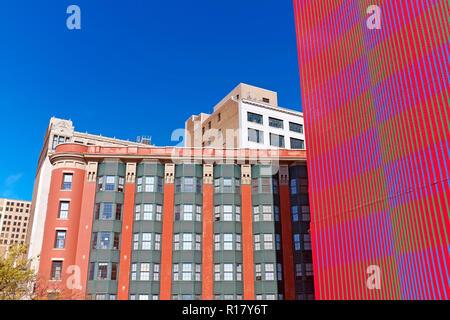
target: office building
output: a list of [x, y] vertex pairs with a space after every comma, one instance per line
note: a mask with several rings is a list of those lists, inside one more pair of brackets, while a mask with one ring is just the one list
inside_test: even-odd
[[212, 114], [203, 113], [191, 116], [185, 123], [185, 147], [229, 148], [276, 149], [297, 149], [302, 150], [306, 148], [302, 113], [297, 111], [279, 107], [277, 93], [272, 91], [248, 85], [241, 83], [216, 105]]
[[309, 207], [306, 153], [300, 150], [235, 150], [136, 146], [120, 147], [90, 146], [65, 143], [57, 146], [55, 151], [49, 158], [52, 169], [39, 270], [39, 287], [71, 299], [121, 300], [230, 299], [313, 299], [314, 295], [309, 227]]

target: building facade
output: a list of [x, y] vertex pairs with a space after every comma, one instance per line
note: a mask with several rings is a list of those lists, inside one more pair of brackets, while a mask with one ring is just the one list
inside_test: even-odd
[[31, 232], [27, 235], [26, 242], [30, 244], [28, 256], [31, 261], [31, 268], [37, 272], [39, 265], [40, 254], [42, 246], [43, 233], [47, 209], [51, 175], [53, 168], [48, 158], [55, 152], [56, 146], [62, 143], [75, 143], [80, 145], [95, 146], [146, 146], [150, 143], [147, 138], [148, 143], [134, 142], [85, 133], [75, 131], [72, 121], [58, 118], [52, 117], [50, 121], [44, 137], [43, 147], [39, 157], [34, 185], [31, 209], [30, 223], [32, 226]]
[[272, 149], [278, 148], [285, 149], [297, 149], [302, 150], [306, 149], [303, 122], [303, 114], [297, 111], [279, 107], [276, 92], [248, 85], [241, 83], [216, 105], [212, 114], [201, 113], [190, 117], [185, 123], [185, 147], [233, 148]]
[[293, 150], [236, 150], [180, 148], [120, 147], [103, 147], [85, 146], [68, 143], [56, 146], [56, 152], [48, 158], [53, 168], [52, 172], [39, 270], [39, 287], [71, 299], [146, 300], [204, 299], [314, 299], [311, 246], [309, 228], [310, 223], [307, 173], [305, 151]]
[[309, 195], [311, 202], [311, 226], [316, 299], [450, 299], [449, 205], [450, 129], [449, 117], [449, 35], [447, 26], [450, 18], [447, 1], [318, 1], [294, 0], [295, 9], [302, 99], [304, 103], [305, 126], [309, 144], [315, 148], [308, 148]]
[[31, 202], [27, 201], [8, 199], [0, 199], [0, 226], [1, 230], [0, 237], [0, 256], [3, 256], [8, 250], [11, 245], [16, 244], [22, 244], [27, 245], [27, 236], [31, 230], [29, 221], [30, 217], [30, 212]]

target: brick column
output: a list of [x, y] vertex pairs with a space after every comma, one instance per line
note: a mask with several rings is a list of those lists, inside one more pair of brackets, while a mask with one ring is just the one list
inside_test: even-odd
[[251, 186], [251, 165], [241, 165], [241, 195], [242, 203], [241, 201], [242, 209], [242, 238], [243, 260], [243, 271], [244, 293], [244, 300], [255, 300], [254, 273], [253, 244], [253, 228], [252, 209]]
[[213, 164], [205, 164], [203, 167], [203, 241], [202, 264], [202, 296], [203, 300], [213, 300], [213, 221]]
[[283, 267], [283, 275], [285, 294], [285, 300], [296, 300], [295, 291], [295, 280], [294, 269], [293, 250], [292, 229], [290, 207], [289, 171], [288, 165], [281, 165], [279, 172], [280, 209], [281, 215], [282, 239]]
[[119, 271], [118, 294], [118, 300], [128, 300], [130, 273], [130, 265], [132, 246], [133, 225], [134, 217], [135, 184], [136, 172], [136, 163], [126, 163], [126, 180], [123, 211], [122, 224], [121, 239], [120, 258]]
[[174, 187], [175, 165], [170, 163], [165, 165], [165, 179], [164, 192], [163, 215], [163, 228], [161, 252], [161, 270], [160, 293], [160, 300], [171, 300], [172, 269], [172, 249], [173, 229], [174, 213], [173, 215], [174, 201]]

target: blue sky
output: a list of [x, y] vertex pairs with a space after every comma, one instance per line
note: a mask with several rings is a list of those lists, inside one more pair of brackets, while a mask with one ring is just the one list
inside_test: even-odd
[[[31, 200], [37, 163], [47, 125], [52, 116], [69, 119], [74, 122], [75, 130], [135, 141], [137, 136], [150, 135], [155, 145], [177, 145], [170, 137], [176, 128], [184, 128], [184, 123], [190, 115], [208, 111], [240, 82], [263, 87], [278, 92], [280, 106], [301, 110], [301, 104], [293, 5], [291, 0], [164, 1], [138, 0], [109, 1], [97, 0], [34, 0], [0, 1], [0, 135], [2, 143], [0, 162], [0, 196], [27, 200]], [[81, 30], [68, 30], [66, 26], [66, 8], [74, 3], [81, 8]]]

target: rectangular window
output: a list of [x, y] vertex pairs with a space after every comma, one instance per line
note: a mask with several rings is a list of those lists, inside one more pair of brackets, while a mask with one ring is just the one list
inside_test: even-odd
[[97, 191], [104, 191], [104, 177], [100, 177], [98, 178]]
[[295, 265], [296, 273], [296, 278], [297, 280], [301, 280], [301, 279], [303, 275], [302, 269], [302, 265], [301, 264], [297, 264]]
[[53, 136], [52, 149], [53, 150], [55, 150], [57, 145], [58, 145], [58, 136], [54, 135], [56, 136]]
[[194, 178], [192, 177], [184, 177], [184, 192], [194, 192]]
[[221, 264], [215, 264], [214, 267], [214, 279], [215, 281], [219, 281], [221, 280], [220, 265]]
[[236, 264], [236, 281], [242, 281], [242, 265], [240, 264]]
[[292, 220], [293, 222], [297, 222], [299, 220], [298, 211], [298, 206], [292, 206], [291, 208]]
[[111, 276], [110, 280], [117, 280], [117, 263], [112, 263], [111, 266]]
[[102, 219], [105, 220], [111, 220], [112, 218], [113, 204], [111, 203], [104, 203], [103, 206], [103, 210]]
[[115, 176], [107, 176], [106, 179], [105, 190], [108, 191], [114, 191], [115, 189]]
[[257, 250], [261, 250], [260, 239], [260, 235], [254, 235], [254, 248], [257, 252]]
[[155, 240], [154, 238], [154, 250], [160, 250], [161, 248], [161, 234], [157, 233], [155, 233], [154, 236]]
[[61, 219], [68, 219], [69, 207], [70, 202], [66, 201], [61, 201], [60, 203], [59, 214], [58, 218]]
[[195, 281], [201, 281], [201, 264], [195, 264]]
[[235, 235], [236, 239], [236, 249], [237, 251], [241, 250], [241, 235], [239, 234], [237, 234]]
[[231, 193], [233, 192], [232, 183], [232, 178], [223, 178], [223, 193]]
[[285, 148], [285, 141], [284, 136], [271, 133], [270, 134], [270, 145], [273, 146], [281, 148]]
[[136, 221], [140, 220], [141, 206], [142, 205], [136, 205], [135, 208], [135, 219]]
[[161, 221], [162, 219], [162, 206], [160, 205], [156, 205], [156, 221]]
[[252, 181], [252, 193], [258, 193], [259, 191], [258, 184], [258, 180], [257, 178], [253, 178]]
[[273, 235], [271, 234], [264, 234], [264, 249], [267, 250], [272, 250], [273, 248]]
[[262, 279], [262, 272], [261, 263], [260, 265], [259, 263], [255, 265], [255, 277], [257, 281], [263, 280]]
[[295, 234], [293, 235], [294, 239], [294, 249], [297, 251], [301, 249], [300, 239], [300, 235], [299, 234]]
[[157, 177], [157, 192], [158, 192], [162, 193], [163, 191], [163, 179], [161, 177]]
[[183, 208], [183, 220], [186, 221], [192, 221], [193, 219], [193, 205], [184, 205]]
[[228, 264], [226, 263], [222, 266], [224, 266], [224, 273], [223, 271], [224, 277], [224, 281], [233, 281], [233, 264]]
[[180, 250], [180, 235], [178, 234], [174, 234], [174, 250]]
[[158, 264], [154, 264], [153, 267], [153, 280], [155, 281], [159, 281], [160, 267], [160, 265]]
[[58, 249], [63, 249], [65, 248], [66, 232], [65, 230], [57, 230], [56, 233], [55, 244], [55, 248]]
[[144, 204], [143, 207], [143, 220], [152, 220], [153, 218], [153, 204]]
[[148, 281], [150, 278], [150, 263], [141, 263], [140, 266], [140, 280], [143, 281]]
[[195, 239], [195, 250], [201, 250], [201, 236], [202, 238], [201, 234], [196, 234]]
[[124, 192], [124, 186], [125, 182], [124, 177], [119, 177], [118, 180], [118, 192]]
[[139, 233], [134, 233], [133, 236], [133, 249], [135, 250], [139, 250]]
[[264, 205], [263, 208], [263, 221], [272, 221], [272, 206], [268, 206]]
[[280, 234], [275, 234], [276, 250], [281, 250], [281, 238]]
[[219, 193], [220, 191], [220, 178], [216, 178], [215, 180], [214, 178], [214, 193]]
[[264, 193], [272, 193], [272, 185], [271, 178], [261, 178], [261, 192]]
[[120, 245], [120, 233], [116, 232], [114, 232], [114, 237], [113, 248], [114, 250], [118, 250]]
[[233, 206], [231, 205], [224, 205], [223, 208], [224, 212], [223, 213], [223, 217], [224, 221], [233, 221], [233, 217], [232, 210]]
[[65, 174], [63, 174], [63, 177], [62, 190], [71, 190], [72, 184], [73, 174], [69, 173]]
[[180, 193], [181, 191], [181, 178], [176, 178], [175, 181], [175, 191], [176, 193]]
[[131, 279], [132, 281], [136, 281], [137, 279], [137, 263], [132, 263], [131, 266]]
[[202, 193], [202, 179], [200, 178], [196, 178], [196, 192], [198, 193]]
[[259, 206], [254, 206], [253, 209], [253, 218], [254, 216], [253, 220], [256, 222], [259, 222], [260, 220]]
[[142, 250], [151, 250], [151, 247], [152, 233], [142, 233]]
[[311, 250], [311, 236], [308, 234], [304, 234], [303, 237], [304, 246], [304, 250]]
[[282, 128], [280, 129], [284, 128], [283, 121], [283, 120], [278, 119], [270, 117], [269, 118], [269, 126], [276, 128]]
[[61, 280], [62, 270], [62, 265], [63, 261], [52, 261], [51, 276], [51, 280]]
[[293, 138], [290, 138], [291, 149], [295, 149], [304, 150], [305, 148], [304, 140], [297, 139]]
[[302, 135], [303, 131], [303, 125], [291, 122], [289, 122], [289, 130], [293, 132], [301, 133]]
[[122, 205], [120, 204], [116, 204], [116, 209], [115, 220], [121, 220], [122, 210]]
[[94, 280], [95, 268], [95, 262], [91, 262], [89, 266], [89, 280]]
[[233, 250], [233, 234], [232, 234], [226, 233], [228, 234], [223, 234], [223, 250]]
[[99, 263], [98, 265], [97, 280], [107, 280], [108, 274], [108, 263]]
[[219, 251], [221, 249], [220, 246], [221, 243], [220, 238], [220, 234], [215, 234], [214, 237], [214, 249], [215, 251]]
[[260, 143], [264, 143], [263, 133], [262, 131], [250, 128], [248, 130], [248, 141], [253, 142]]
[[144, 178], [141, 177], [137, 178], [136, 184], [137, 184], [136, 188], [136, 192], [142, 192], [142, 185], [143, 179]]
[[202, 219], [202, 206], [196, 205], [196, 221], [199, 221], [199, 223]]
[[250, 112], [247, 113], [247, 118], [248, 122], [256, 123], [259, 124], [263, 124], [263, 119], [262, 115], [257, 114]]
[[279, 263], [277, 265], [277, 280], [280, 281], [282, 280], [282, 265], [283, 264]]
[[297, 194], [297, 180], [295, 179], [291, 179], [290, 184], [290, 190], [291, 192], [289, 193], [293, 194]]
[[183, 250], [192, 250], [192, 234], [183, 234]]
[[192, 279], [192, 264], [187, 264], [183, 263], [182, 266], [182, 280], [185, 281], [191, 281]]
[[274, 265], [272, 264], [265, 264], [265, 280], [268, 281], [274, 280]]
[[98, 249], [108, 249], [110, 248], [111, 238], [111, 233], [109, 232], [101, 232], [100, 235], [100, 243], [98, 247]]
[[98, 234], [99, 233], [95, 232], [93, 233], [92, 248], [92, 249], [96, 249], [97, 247]]
[[220, 217], [220, 206], [215, 206], [214, 209], [214, 213], [215, 221], [219, 221], [221, 220]]
[[144, 193], [145, 192], [154, 192], [155, 182], [155, 177], [145, 177]]

